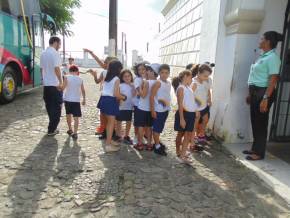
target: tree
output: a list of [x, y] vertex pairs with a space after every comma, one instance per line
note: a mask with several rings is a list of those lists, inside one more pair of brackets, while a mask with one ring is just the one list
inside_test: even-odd
[[74, 33], [70, 30], [70, 25], [74, 23], [73, 13], [73, 9], [78, 8], [81, 6], [80, 0], [40, 0], [40, 5], [42, 12], [43, 12], [51, 16], [54, 20], [56, 24], [56, 32], [68, 36], [70, 36]]

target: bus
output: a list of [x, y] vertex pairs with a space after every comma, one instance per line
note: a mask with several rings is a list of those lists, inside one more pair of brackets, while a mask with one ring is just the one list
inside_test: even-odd
[[40, 69], [40, 55], [44, 48], [44, 32], [43, 28], [44, 22], [49, 27], [51, 32], [55, 32], [55, 24], [52, 18], [48, 15], [41, 13], [39, 0], [0, 0], [0, 103], [7, 103], [11, 102], [15, 99], [17, 92], [41, 86], [42, 82], [42, 77]]

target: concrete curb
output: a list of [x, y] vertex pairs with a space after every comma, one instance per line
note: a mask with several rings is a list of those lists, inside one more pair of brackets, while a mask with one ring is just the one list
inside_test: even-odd
[[258, 177], [262, 179], [268, 185], [280, 196], [285, 200], [290, 208], [290, 165], [275, 156], [268, 153], [267, 152], [265, 160], [252, 162], [245, 160], [245, 155], [241, 152], [249, 148], [248, 144], [224, 144], [223, 147], [224, 147], [237, 158], [238, 161], [248, 168], [256, 173]]

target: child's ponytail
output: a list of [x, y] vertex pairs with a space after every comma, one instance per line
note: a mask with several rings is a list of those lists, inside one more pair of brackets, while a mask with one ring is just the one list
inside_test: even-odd
[[193, 78], [196, 77], [199, 71], [200, 64], [197, 64], [193, 65], [193, 67], [191, 69], [192, 76]]
[[185, 76], [191, 76], [191, 71], [187, 70], [182, 71], [181, 73], [179, 73], [178, 77], [174, 77], [172, 80], [172, 85], [176, 93], [178, 87], [183, 80]]
[[174, 77], [172, 80], [172, 85], [175, 91], [175, 93], [177, 89], [181, 82], [179, 75], [178, 77]]

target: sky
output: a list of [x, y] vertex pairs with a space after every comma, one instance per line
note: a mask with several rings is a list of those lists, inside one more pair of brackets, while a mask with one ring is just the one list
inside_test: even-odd
[[[163, 21], [163, 17], [161, 11], [168, 0], [118, 0], [118, 36], [119, 50], [121, 46], [121, 36], [122, 32], [126, 33], [128, 45], [128, 52], [130, 55], [133, 48], [141, 52], [139, 53], [145, 52], [146, 46], [146, 42], [150, 40], [158, 31], [158, 23]], [[94, 51], [98, 55], [103, 58], [104, 50], [104, 46], [107, 46], [108, 42], [108, 29], [109, 22], [108, 18], [109, 12], [109, 0], [81, 0], [81, 8], [74, 10], [75, 25], [74, 23], [71, 28], [75, 36], [66, 38], [66, 51], [80, 51], [71, 53], [74, 56], [82, 56], [82, 48], [88, 48]]]

